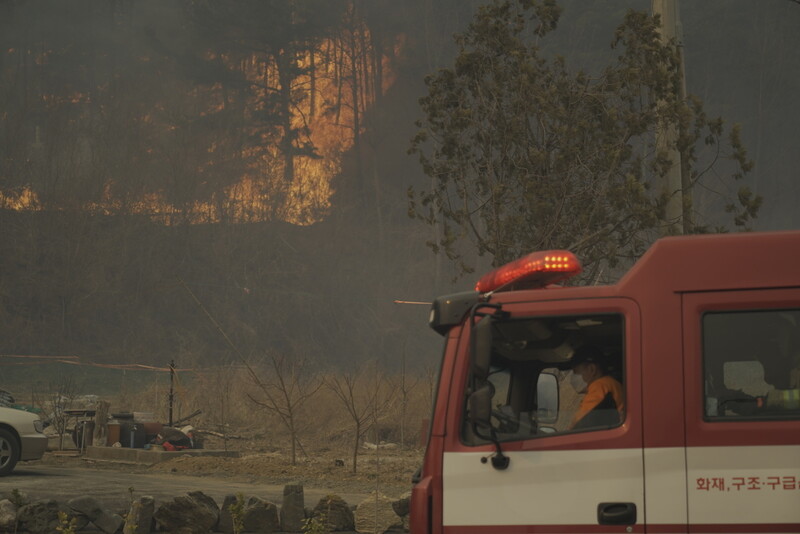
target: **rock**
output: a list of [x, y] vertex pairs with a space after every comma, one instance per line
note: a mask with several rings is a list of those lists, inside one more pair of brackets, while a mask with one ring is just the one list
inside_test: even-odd
[[81, 497], [73, 498], [66, 503], [71, 509], [86, 516], [91, 520], [93, 516], [99, 515], [102, 511], [100, 505], [94, 498], [85, 496]]
[[280, 512], [280, 518], [281, 530], [285, 532], [302, 532], [306, 516], [304, 506], [304, 487], [299, 484], [291, 484], [284, 486], [283, 499]]
[[353, 513], [348, 504], [340, 497], [336, 495], [329, 495], [322, 498], [314, 508], [311, 516], [312, 520], [324, 520], [329, 531], [352, 531], [355, 525]]
[[232, 515], [230, 509], [232, 505], [236, 504], [237, 500], [237, 496], [233, 495], [226, 495], [220, 510], [220, 516], [217, 528], [220, 532], [227, 534], [231, 534], [234, 532]]
[[154, 514], [154, 516], [162, 531], [166, 531], [176, 534], [204, 534], [215, 528], [219, 520], [220, 511], [214, 500], [199, 491], [195, 491], [162, 504]]
[[17, 517], [18, 531], [27, 531], [33, 534], [51, 534], [58, 532], [58, 528], [62, 526], [59, 516], [59, 512], [63, 512], [65, 517], [65, 521], [70, 522], [75, 521], [75, 530], [83, 529], [88, 523], [88, 518], [71, 510], [70, 508], [53, 500], [40, 500], [20, 507], [17, 513]]
[[359, 504], [355, 511], [355, 528], [357, 532], [375, 534], [380, 534], [391, 531], [403, 529], [403, 519], [395, 513], [392, 500], [385, 496], [380, 495], [376, 498], [372, 497]]
[[153, 496], [143, 496], [133, 501], [126, 519], [122, 534], [149, 534], [152, 529], [152, 525], [155, 506], [155, 502]]
[[7, 499], [18, 507], [20, 507], [25, 504], [29, 504], [29, 498], [27, 494], [16, 489], [11, 490], [0, 493], [0, 500]]
[[13, 532], [16, 530], [17, 506], [8, 499], [0, 500], [0, 532]]
[[358, 505], [355, 512], [355, 528], [357, 532], [375, 534], [381, 534], [394, 527], [402, 526], [402, 520], [394, 511], [392, 500], [383, 495], [373, 492], [369, 497]]
[[119, 531], [123, 527], [124, 521], [120, 516], [102, 508], [98, 501], [90, 497], [85, 496], [72, 499], [67, 502], [67, 506], [79, 514], [83, 515], [99, 529], [107, 534], [113, 534]]
[[119, 515], [106, 512], [102, 515], [91, 521], [96, 527], [107, 534], [114, 534], [122, 530], [125, 520]]
[[408, 516], [409, 512], [411, 495], [410, 491], [402, 495], [396, 500], [392, 504], [393, 509], [397, 516], [402, 517]]
[[256, 497], [250, 497], [245, 501], [244, 518], [244, 532], [249, 532], [270, 533], [280, 531], [279, 527], [278, 510], [275, 504]]
[[275, 504], [256, 497], [250, 497], [246, 498], [229, 495], [225, 498], [220, 515], [220, 520], [218, 529], [226, 534], [230, 534], [234, 532], [233, 523], [233, 516], [231, 512], [231, 506], [237, 503], [238, 497], [243, 499], [241, 512], [242, 516], [242, 532], [270, 533], [279, 531], [278, 508]]

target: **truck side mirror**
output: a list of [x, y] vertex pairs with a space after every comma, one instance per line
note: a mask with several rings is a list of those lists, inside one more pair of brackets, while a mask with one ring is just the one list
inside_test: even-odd
[[473, 326], [471, 334], [471, 372], [474, 377], [480, 381], [486, 380], [489, 374], [491, 358], [492, 336], [492, 325], [493, 321], [490, 316], [484, 316], [478, 323]]
[[[497, 451], [490, 457], [492, 467], [498, 470], [503, 470], [507, 468], [510, 461], [509, 457], [505, 456], [496, 437], [495, 430], [491, 425], [491, 417], [492, 413], [491, 402], [493, 394], [493, 388], [489, 383], [485, 383], [468, 397], [469, 420], [472, 425], [474, 433], [479, 437], [491, 441], [494, 445]], [[489, 461], [489, 457], [483, 457], [480, 462], [485, 463]], [[488, 435], [482, 434], [481, 429], [488, 429]]]
[[557, 377], [549, 373], [543, 373], [539, 375], [537, 382], [537, 406], [536, 417], [538, 424], [555, 424], [558, 418], [559, 404], [559, 386]]
[[468, 399], [469, 421], [477, 431], [478, 428], [490, 428], [491, 408], [492, 388], [487, 382], [470, 395]]

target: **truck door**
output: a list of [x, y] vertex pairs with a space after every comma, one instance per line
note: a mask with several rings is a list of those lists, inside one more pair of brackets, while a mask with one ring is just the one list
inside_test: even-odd
[[[491, 359], [484, 376], [464, 357], [456, 374], [462, 382], [451, 389], [449, 422], [443, 458], [442, 481], [443, 494], [442, 521], [444, 533], [581, 532], [644, 532], [644, 498], [640, 372], [640, 327], [638, 306], [630, 299], [612, 298], [502, 305], [503, 317], [492, 324]], [[576, 348], [592, 345], [602, 353], [603, 375], [621, 383], [625, 402], [609, 401], [575, 421], [585, 395], [571, 385], [575, 378], [569, 360]], [[472, 423], [470, 396], [477, 388], [491, 395], [491, 422], [483, 427]]]
[[800, 289], [777, 289], [773, 290], [732, 291], [684, 294], [683, 299], [684, 359], [685, 366], [688, 518], [690, 532], [800, 532]]

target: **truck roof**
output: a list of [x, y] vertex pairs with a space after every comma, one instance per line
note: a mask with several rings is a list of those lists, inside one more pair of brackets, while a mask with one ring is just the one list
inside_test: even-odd
[[796, 287], [800, 286], [800, 231], [783, 231], [779, 232], [757, 232], [679, 236], [659, 238], [617, 283], [609, 285], [553, 287], [546, 290], [539, 289], [503, 292], [492, 295], [492, 299], [506, 302], [529, 300], [535, 294], [534, 300], [556, 300], [566, 298], [591, 298], [689, 292]]
[[659, 239], [616, 284], [621, 293], [637, 292], [639, 288], [654, 284], [675, 292], [682, 292], [787, 287], [800, 285], [800, 231], [755, 232], [728, 234], [715, 234], [669, 237]]
[[[755, 232], [728, 234], [713, 234], [667, 237], [657, 240], [650, 248], [616, 284], [595, 286], [571, 286], [489, 293], [491, 301], [507, 303], [529, 301], [543, 301], [584, 298], [629, 297], [656, 307], [666, 305], [666, 295], [689, 292], [800, 287], [800, 231], [782, 231], [778, 232]], [[471, 306], [479, 300], [479, 292], [467, 292], [438, 297], [433, 303], [430, 325], [440, 333], [446, 332], [449, 327], [459, 323]]]

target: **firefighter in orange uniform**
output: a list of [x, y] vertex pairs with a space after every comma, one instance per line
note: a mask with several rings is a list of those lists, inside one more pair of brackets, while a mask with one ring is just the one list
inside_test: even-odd
[[620, 423], [623, 419], [625, 404], [623, 387], [620, 382], [608, 373], [608, 364], [601, 350], [593, 345], [585, 345], [576, 349], [570, 361], [572, 372], [570, 376], [570, 382], [579, 394], [585, 393], [578, 410], [573, 416], [569, 428], [574, 430], [587, 428], [612, 427]]

